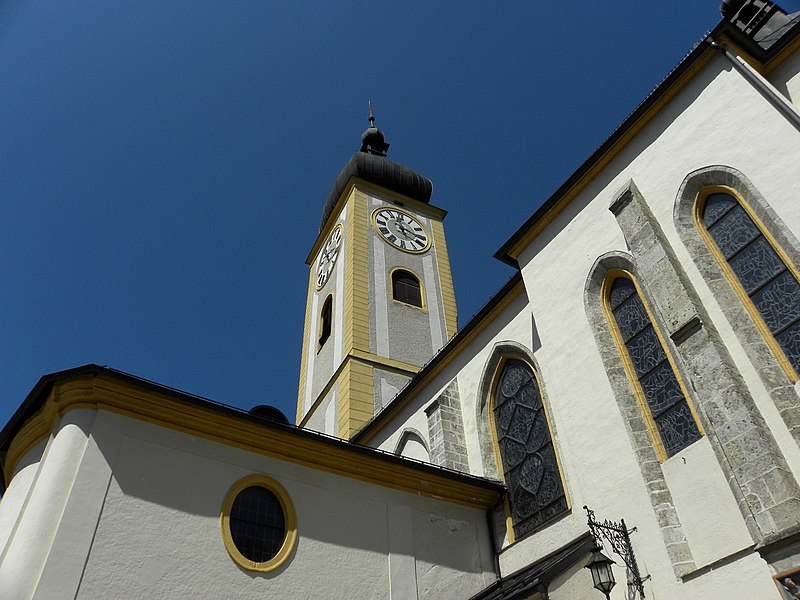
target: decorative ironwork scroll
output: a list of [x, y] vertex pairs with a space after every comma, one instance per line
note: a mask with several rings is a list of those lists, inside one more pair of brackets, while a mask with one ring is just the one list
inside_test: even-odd
[[643, 578], [639, 571], [629, 534], [636, 531], [636, 528], [628, 529], [623, 518], [619, 523], [606, 520], [601, 523], [596, 520], [594, 512], [585, 505], [582, 507], [587, 511], [589, 529], [596, 542], [598, 547], [602, 548], [604, 539], [608, 542], [612, 549], [624, 562], [628, 571], [628, 585], [636, 588], [643, 600], [644, 596], [644, 581], [650, 580], [650, 574]]

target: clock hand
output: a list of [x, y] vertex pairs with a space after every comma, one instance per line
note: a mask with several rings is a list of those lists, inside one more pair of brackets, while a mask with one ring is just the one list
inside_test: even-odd
[[[409, 233], [413, 233], [411, 229], [408, 228], [406, 224], [402, 221], [397, 222], [397, 229], [406, 237], [411, 237]], [[416, 234], [414, 234], [413, 237], [416, 237]]]

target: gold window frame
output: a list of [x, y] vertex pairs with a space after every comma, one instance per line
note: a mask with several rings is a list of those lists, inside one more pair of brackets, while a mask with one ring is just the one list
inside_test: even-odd
[[[508, 360], [515, 360], [525, 363], [533, 374], [539, 393], [546, 420], [560, 478], [567, 508], [564, 512], [542, 523], [531, 531], [524, 534], [520, 540], [536, 533], [564, 514], [571, 512], [572, 506], [558, 447], [549, 409], [539, 375], [530, 361], [523, 357], [515, 354], [509, 354], [501, 357], [495, 370], [490, 390], [488, 406], [489, 427], [491, 435], [493, 452], [498, 473], [500, 478], [505, 484], [505, 472], [500, 451], [494, 415], [494, 402], [501, 375]], [[507, 493], [503, 503], [503, 508], [505, 516], [506, 532], [509, 545], [514, 544], [517, 540], [513, 526], [513, 522], [508, 494]]]
[[702, 215], [707, 198], [712, 194], [719, 193], [727, 194], [734, 198], [744, 210], [787, 268], [799, 282], [800, 272], [744, 198], [737, 190], [731, 187], [722, 185], [704, 186], [698, 193], [695, 201], [694, 218], [696, 226], [701, 236], [746, 310], [750, 315], [756, 327], [762, 336], [789, 380], [794, 385], [800, 378], [797, 372], [788, 359], [759, 312], [740, 282], [702, 221]]
[[[254, 474], [245, 477], [235, 482], [226, 495], [221, 509], [220, 520], [221, 535], [226, 549], [233, 560], [241, 567], [251, 571], [266, 572], [273, 571], [285, 563], [291, 554], [297, 542], [297, 522], [296, 513], [292, 502], [284, 487], [273, 478], [260, 474]], [[230, 529], [230, 512], [233, 504], [239, 493], [250, 487], [261, 487], [274, 494], [278, 500], [284, 515], [286, 529], [281, 547], [275, 556], [267, 561], [255, 562], [242, 555], [233, 540]]]
[[632, 388], [649, 433], [655, 447], [659, 462], [663, 463], [668, 457], [656, 424], [627, 348], [623, 340], [619, 326], [611, 309], [610, 300], [611, 286], [616, 279], [623, 278], [630, 280], [633, 284], [645, 310], [680, 387], [701, 437], [706, 435], [687, 387], [670, 349], [661, 331], [650, 307], [635, 276], [629, 271], [622, 269], [611, 269], [606, 275], [601, 288], [602, 305], [627, 376]]
[[[418, 310], [423, 312], [427, 312], [427, 306], [426, 291], [424, 281], [410, 268], [403, 266], [395, 266], [388, 271], [388, 280], [389, 296], [392, 302]], [[421, 307], [398, 300], [394, 296], [394, 286], [393, 279], [394, 275], [398, 270], [409, 274], [415, 278], [419, 284], [421, 299]]]

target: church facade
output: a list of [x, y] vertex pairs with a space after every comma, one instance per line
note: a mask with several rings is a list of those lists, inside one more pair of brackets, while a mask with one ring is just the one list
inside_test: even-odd
[[388, 157], [388, 143], [373, 121], [324, 202], [322, 224], [308, 256], [309, 277], [295, 426], [267, 406], [241, 411], [94, 364], [42, 377], [0, 434], [3, 494], [0, 504], [0, 598], [311, 598], [521, 600], [616, 598], [800, 599], [800, 203], [800, 17], [763, 0], [723, 1], [723, 20], [604, 143], [504, 244], [495, 256], [517, 272], [467, 324], [457, 329], [456, 302], [444, 229], [445, 211], [431, 203], [431, 181]]

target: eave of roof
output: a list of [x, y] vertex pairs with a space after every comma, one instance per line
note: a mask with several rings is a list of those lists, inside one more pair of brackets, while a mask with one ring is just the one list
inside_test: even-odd
[[[94, 398], [84, 385], [74, 408], [95, 408], [108, 410], [224, 443], [384, 486], [478, 507], [490, 506], [501, 497], [505, 489], [502, 483], [404, 458], [385, 452], [294, 426], [263, 418], [238, 409], [106, 367], [89, 364], [83, 366], [47, 375], [41, 378], [0, 433], [0, 489], [5, 491], [10, 470], [9, 455], [14, 454], [13, 463], [21, 456], [20, 449], [11, 447], [17, 436], [25, 434], [25, 428], [37, 420], [44, 421], [44, 409], [54, 388], [69, 390], [69, 385], [74, 382], [101, 381], [105, 387]], [[52, 419], [71, 408], [65, 392], [50, 415]], [[43, 422], [37, 426], [39, 432], [49, 432], [52, 425]], [[125, 389], [127, 396], [115, 398], [116, 387]], [[146, 398], [137, 404], [137, 395]], [[27, 435], [31, 440], [44, 438]]]
[[521, 600], [529, 597], [537, 591], [537, 586], [545, 587], [559, 575], [567, 570], [589, 553], [596, 542], [588, 531], [564, 546], [529, 565], [509, 575], [497, 580], [469, 600]]
[[328, 220], [333, 213], [339, 200], [352, 178], [358, 178], [375, 184], [399, 194], [423, 203], [428, 203], [432, 193], [432, 182], [425, 177], [406, 166], [391, 160], [386, 157], [367, 153], [362, 151], [357, 151], [351, 157], [337, 177], [332, 188], [327, 197], [323, 209], [323, 214], [320, 226], [320, 232], [324, 229]]
[[800, 23], [791, 28], [782, 38], [766, 51], [727, 21], [722, 21], [695, 46], [668, 75], [589, 157], [512, 235], [494, 254], [495, 258], [517, 268], [519, 254], [569, 203], [593, 177], [595, 173], [604, 167], [627, 143], [631, 137], [653, 117], [662, 101], [668, 101], [679, 89], [685, 77], [701, 67], [716, 53], [707, 42], [708, 39], [719, 40], [724, 37], [729, 38], [755, 66], [764, 66], [780, 55], [783, 50], [800, 35]]

